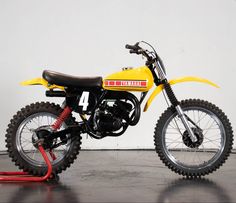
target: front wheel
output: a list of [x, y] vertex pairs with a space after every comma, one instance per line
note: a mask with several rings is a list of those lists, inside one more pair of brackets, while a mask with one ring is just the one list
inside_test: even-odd
[[231, 125], [225, 114], [217, 107], [215, 105], [203, 100], [190, 99], [188, 100], [181, 101], [180, 105], [184, 112], [191, 122], [189, 124], [193, 131], [198, 141], [192, 142], [182, 122], [174, 108], [175, 107], [169, 107], [161, 116], [156, 126], [155, 131], [154, 139], [156, 150], [160, 158], [166, 166], [176, 173], [186, 176], [203, 176], [212, 172], [219, 168], [225, 161], [228, 157], [231, 151], [233, 143], [233, 133]]

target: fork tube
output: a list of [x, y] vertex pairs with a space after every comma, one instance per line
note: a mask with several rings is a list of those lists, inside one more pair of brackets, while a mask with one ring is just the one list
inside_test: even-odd
[[176, 97], [170, 85], [166, 80], [164, 83], [164, 88], [171, 103], [175, 108], [179, 117], [181, 120], [184, 126], [187, 131], [192, 142], [196, 142], [197, 140], [197, 139], [193, 132], [185, 115], [180, 105], [179, 106], [179, 102]]
[[175, 108], [177, 111], [178, 115], [187, 131], [188, 131], [190, 138], [192, 142], [196, 142], [197, 140], [197, 139], [192, 130], [189, 124], [183, 111], [181, 107], [179, 106], [181, 105], [177, 105]]

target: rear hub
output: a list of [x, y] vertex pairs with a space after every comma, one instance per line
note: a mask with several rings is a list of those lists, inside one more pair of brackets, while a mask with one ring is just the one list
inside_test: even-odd
[[51, 148], [53, 145], [53, 139], [50, 139], [51, 132], [48, 130], [43, 126], [35, 130], [35, 132], [32, 137], [32, 142], [34, 146], [34, 147], [38, 148], [38, 146], [39, 140], [42, 145], [44, 149], [51, 149]]

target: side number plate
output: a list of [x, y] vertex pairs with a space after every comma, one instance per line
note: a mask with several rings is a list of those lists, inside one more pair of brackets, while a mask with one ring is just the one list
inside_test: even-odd
[[81, 96], [79, 102], [79, 106], [82, 106], [82, 110], [85, 111], [86, 111], [89, 104], [89, 92], [85, 91], [84, 91]]

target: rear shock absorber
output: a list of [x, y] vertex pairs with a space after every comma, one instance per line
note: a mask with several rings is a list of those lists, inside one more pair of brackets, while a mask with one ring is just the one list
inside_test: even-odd
[[60, 129], [60, 128], [62, 124], [69, 116], [72, 111], [72, 110], [71, 108], [67, 106], [67, 107], [64, 108], [64, 109], [57, 119], [52, 126], [52, 129], [56, 131], [56, 130]]
[[[51, 125], [53, 131], [55, 131], [59, 129], [60, 129], [60, 128], [62, 124], [69, 116], [72, 111], [72, 109], [71, 108], [67, 106], [68, 107], [65, 107], [61, 114], [59, 116], [56, 120], [52, 125], [52, 127]], [[52, 160], [56, 160], [56, 156], [53, 152], [51, 148], [49, 151], [50, 157], [51, 155]]]

